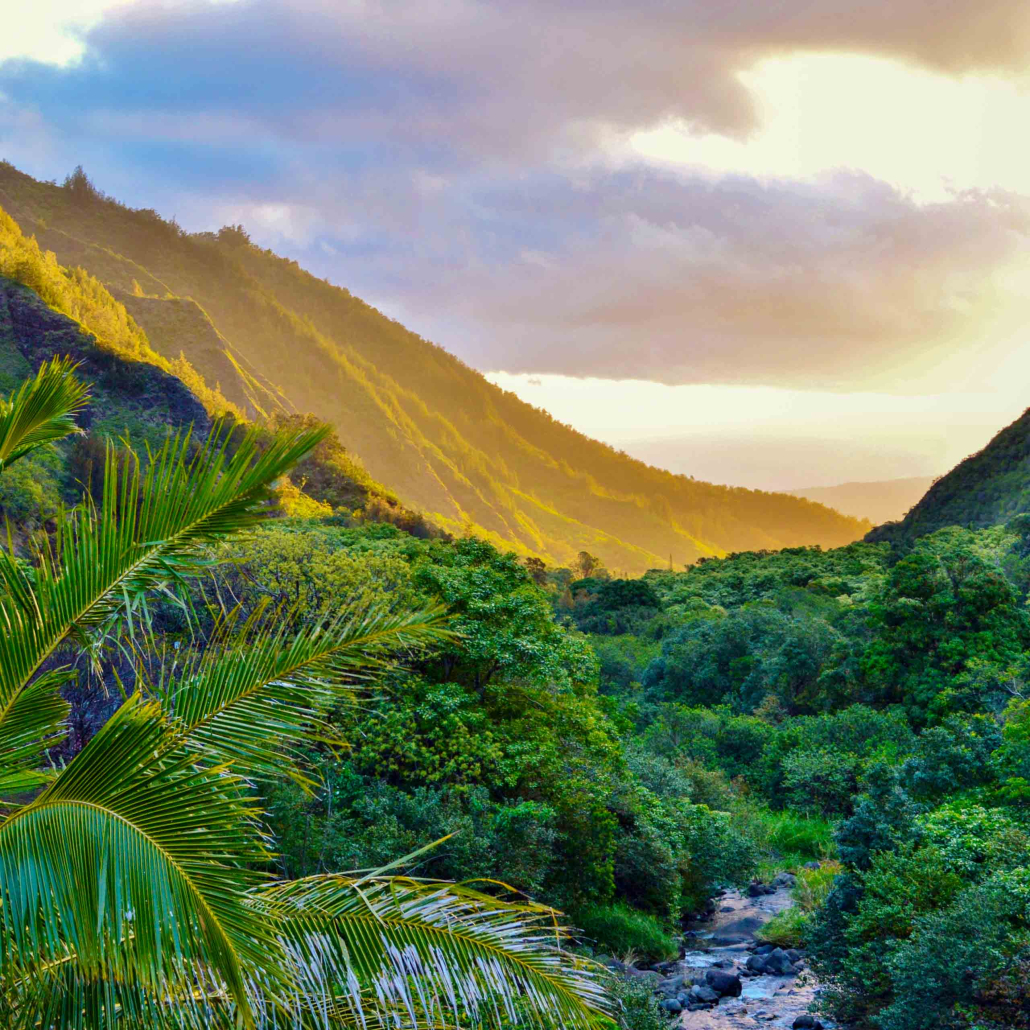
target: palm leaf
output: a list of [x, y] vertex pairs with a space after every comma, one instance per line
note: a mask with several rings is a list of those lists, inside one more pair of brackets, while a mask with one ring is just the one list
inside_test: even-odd
[[370, 608], [342, 614], [329, 623], [293, 630], [288, 622], [279, 626], [248, 621], [239, 632], [230, 633], [207, 650], [193, 666], [184, 670], [162, 694], [180, 729], [182, 743], [217, 761], [231, 761], [236, 772], [258, 776], [278, 776], [292, 763], [294, 773], [300, 780], [298, 746], [313, 739], [334, 740], [336, 736], [323, 717], [336, 705], [353, 697], [355, 689], [389, 664], [392, 655], [450, 636], [445, 613], [438, 608], [414, 613], [386, 613]]
[[461, 885], [387, 877], [360, 880], [334, 875], [312, 877], [262, 889], [262, 898], [279, 909], [287, 932], [286, 947], [293, 959], [301, 988], [296, 1001], [311, 1020], [317, 1013], [330, 1014], [324, 1026], [361, 1024], [365, 997], [370, 990], [395, 1026], [426, 1022], [434, 1025], [485, 1026], [525, 1023], [564, 1027], [587, 1027], [605, 1023], [610, 1006], [594, 966], [565, 949], [566, 932], [557, 925], [555, 911], [535, 904], [509, 904]]
[[221, 984], [247, 1022], [251, 1016], [245, 970], [259, 968], [274, 978], [280, 949], [274, 923], [258, 899], [248, 896], [264, 879], [258, 870], [270, 857], [237, 778], [219, 768], [202, 770], [171, 749], [175, 740], [157, 702], [144, 703], [134, 694], [45, 791], [0, 826], [0, 966], [26, 975], [65, 962], [85, 982], [138, 983], [151, 992], [174, 995], [201, 970]]
[[35, 789], [48, 781], [50, 777], [46, 771], [40, 770], [40, 749], [58, 744], [65, 735], [64, 723], [70, 707], [56, 689], [68, 679], [67, 671], [59, 670], [38, 677], [24, 689], [18, 692], [0, 720], [0, 798], [6, 798]]
[[27, 381], [7, 399], [0, 399], [0, 472], [38, 446], [81, 431], [75, 421], [75, 417], [89, 401], [89, 388], [74, 377], [73, 373], [78, 365], [67, 358], [56, 358], [42, 364], [35, 378]]
[[[325, 430], [278, 436], [262, 451], [257, 433], [248, 433], [232, 456], [227, 452], [228, 434], [215, 434], [194, 450], [188, 434], [170, 438], [141, 475], [138, 462], [120, 470], [115, 452], [109, 448], [102, 507], [61, 515], [54, 550], [38, 556], [38, 565], [30, 571], [9, 552], [0, 550], [0, 741], [9, 736], [23, 742], [26, 725], [17, 715], [27, 707], [22, 696], [42, 665], [68, 636], [102, 628], [133, 608], [141, 595], [194, 572], [205, 564], [204, 546], [253, 525], [265, 513], [270, 484], [319, 442]], [[38, 725], [40, 748], [55, 728], [53, 718]], [[48, 715], [57, 717], [60, 705], [55, 701], [47, 704]], [[42, 704], [42, 686], [32, 695]], [[52, 691], [58, 679], [46, 680]]]

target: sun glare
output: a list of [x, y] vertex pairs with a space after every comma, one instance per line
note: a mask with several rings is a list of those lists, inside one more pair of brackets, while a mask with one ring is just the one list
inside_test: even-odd
[[982, 76], [946, 77], [886, 59], [846, 54], [801, 54], [762, 61], [739, 75], [755, 97], [758, 127], [748, 139], [738, 140], [715, 134], [699, 135], [678, 124], [669, 124], [636, 134], [631, 140], [635, 151], [649, 159], [701, 167], [713, 173], [741, 173], [759, 176], [810, 178], [838, 169], [853, 169], [880, 178], [924, 201], [944, 200], [953, 190], [1001, 188], [1021, 192], [1030, 189], [1030, 149], [1014, 126], [1030, 123], [1030, 96], [1009, 81]]

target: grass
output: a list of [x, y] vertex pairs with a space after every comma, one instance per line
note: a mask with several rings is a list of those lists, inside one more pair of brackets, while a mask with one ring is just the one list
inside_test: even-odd
[[824, 860], [816, 870], [802, 868], [797, 871], [797, 881], [792, 892], [795, 905], [778, 914], [755, 933], [756, 940], [786, 948], [804, 946], [807, 930], [813, 915], [824, 902], [841, 867], [840, 862]]
[[672, 959], [678, 956], [679, 952], [677, 940], [657, 918], [637, 911], [624, 904], [595, 904], [584, 905], [574, 913], [573, 921], [581, 930], [583, 936], [594, 941], [598, 950], [604, 950], [617, 957], [631, 955], [656, 961]]
[[761, 880], [768, 880], [778, 872], [786, 870], [796, 873], [806, 862], [831, 860], [837, 855], [833, 839], [835, 823], [817, 816], [808, 816], [789, 811], [775, 812], [767, 808], [749, 808], [746, 814], [746, 829], [767, 856], [760, 862], [758, 873]]

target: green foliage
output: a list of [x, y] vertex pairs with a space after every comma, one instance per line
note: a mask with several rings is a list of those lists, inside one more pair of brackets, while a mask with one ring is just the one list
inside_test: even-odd
[[[355, 685], [391, 666], [393, 655], [447, 639], [439, 611], [394, 614], [344, 607], [322, 622], [294, 627], [288, 618], [220, 612], [201, 647], [187, 647], [170, 666], [160, 662], [149, 600], [181, 591], [226, 537], [254, 527], [269, 511], [273, 485], [322, 438], [317, 429], [260, 441], [250, 433], [229, 452], [225, 432], [194, 445], [188, 436], [169, 438], [142, 472], [134, 454], [124, 469], [116, 452], [108, 452], [100, 503], [58, 514], [53, 541], [24, 560], [0, 548], [0, 793], [4, 807], [0, 825], [0, 1011], [11, 1026], [167, 1026], [170, 1011], [177, 1027], [272, 1026], [286, 998], [300, 1023], [330, 1010], [342, 1015], [342, 1026], [384, 1025], [436, 1016], [470, 1025], [592, 1025], [602, 1023], [607, 1003], [593, 970], [569, 955], [552, 909], [508, 903], [463, 885], [336, 874], [286, 882], [269, 877], [271, 839], [255, 785], [286, 770], [297, 785], [315, 786], [301, 768], [311, 748], [335, 742], [330, 713], [353, 700]], [[58, 691], [76, 672], [61, 663], [62, 650], [82, 653], [101, 674], [110, 654], [132, 648], [135, 680], [110, 718], [70, 760], [55, 767], [46, 752], [60, 744], [70, 706]], [[32, 390], [16, 394], [6, 412], [10, 457], [33, 438]], [[51, 427], [75, 409], [74, 390], [47, 411]]]
[[[449, 532], [460, 535], [468, 525], [482, 539], [555, 564], [573, 565], [581, 553], [600, 557], [610, 569], [639, 574], [650, 568], [734, 550], [818, 542], [831, 546], [857, 539], [870, 525], [791, 496], [716, 486], [651, 467], [582, 434], [488, 382], [482, 375], [355, 297], [248, 241], [240, 226], [190, 235], [147, 210], [131, 211], [99, 193], [36, 182], [8, 165], [0, 165], [0, 189], [10, 213], [66, 266], [81, 266], [112, 291], [166, 361], [185, 360], [250, 418], [276, 410], [305, 411], [333, 424], [341, 440], [364, 457], [370, 474]], [[179, 318], [188, 298], [197, 318]]]
[[674, 958], [679, 954], [676, 940], [669, 930], [656, 918], [637, 911], [624, 904], [600, 904], [594, 903], [577, 908], [573, 914], [574, 920], [581, 930], [584, 937], [597, 947], [618, 956], [630, 955], [653, 960], [666, 960]]
[[788, 803], [795, 811], [830, 816], [846, 812], [857, 786], [858, 757], [854, 755], [824, 748], [816, 749], [800, 749], [790, 752], [783, 761], [783, 789]]
[[775, 916], [756, 931], [756, 938], [767, 943], [771, 943], [784, 948], [806, 947], [814, 915], [824, 904], [842, 868], [837, 862], [823, 862], [817, 869], [799, 868], [795, 885], [792, 889], [793, 905]]
[[658, 1005], [658, 1001], [650, 984], [632, 976], [621, 976], [611, 975], [607, 981], [607, 988], [616, 1005], [616, 1017], [622, 1030], [667, 1030], [668, 1022]]
[[835, 851], [833, 836], [835, 824], [821, 817], [805, 815], [789, 810], [775, 812], [764, 808], [759, 809], [749, 808], [744, 813], [756, 840], [763, 848], [778, 858], [781, 865], [796, 866], [809, 861], [825, 859]]

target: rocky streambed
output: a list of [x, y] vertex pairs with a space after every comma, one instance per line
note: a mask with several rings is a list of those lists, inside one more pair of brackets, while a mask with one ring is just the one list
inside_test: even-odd
[[625, 970], [631, 974], [650, 978], [662, 1009], [669, 1015], [671, 1026], [691, 1030], [753, 1030], [758, 1027], [787, 1028], [794, 1030], [830, 1030], [833, 1023], [808, 1011], [816, 996], [818, 981], [808, 968], [803, 953], [760, 944], [754, 933], [774, 915], [792, 906], [793, 877], [783, 873], [768, 886], [755, 884], [745, 892], [730, 890], [717, 897], [707, 919], [685, 933], [686, 951], [678, 961], [665, 963], [650, 970]]

